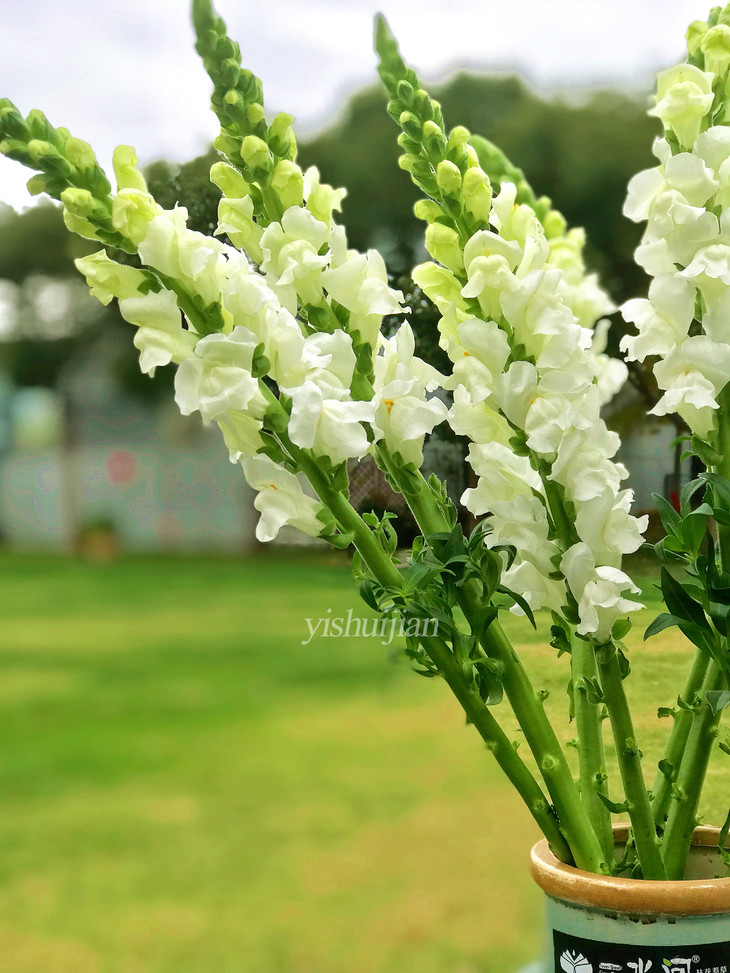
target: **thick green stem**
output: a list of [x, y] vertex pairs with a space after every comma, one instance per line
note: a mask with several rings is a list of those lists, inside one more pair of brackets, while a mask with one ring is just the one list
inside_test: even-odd
[[601, 648], [598, 653], [598, 664], [603, 692], [611, 723], [621, 775], [638, 856], [644, 879], [659, 880], [666, 878], [666, 871], [663, 862], [649, 798], [641, 767], [641, 752], [638, 747], [630, 711], [624, 690], [622, 674], [617, 653], [612, 644]]
[[607, 775], [603, 731], [603, 718], [600, 705], [590, 698], [587, 681], [597, 680], [598, 672], [593, 645], [584, 639], [573, 638], [571, 660], [575, 719], [577, 731], [581, 799], [588, 817], [592, 821], [605, 856], [610, 863], [613, 859], [614, 842], [610, 814], [600, 795], [608, 797]]
[[[610, 860], [604, 852], [581, 801], [562, 747], [544, 711], [542, 703], [509, 640], [498, 621], [494, 620], [482, 635], [480, 641], [487, 655], [499, 664], [503, 688], [540, 771], [556, 810], [562, 830], [570, 846], [576, 863], [580, 868], [597, 873], [610, 873]], [[439, 510], [427, 483], [421, 478], [419, 489], [414, 490], [412, 481], [403, 492], [424, 536], [449, 529]], [[459, 603], [468, 621], [475, 618], [481, 606], [481, 587], [477, 581], [469, 581], [463, 588]], [[392, 478], [398, 483], [398, 471], [384, 452], [384, 459]]]
[[[547, 798], [505, 734], [466, 677], [453, 654], [443, 641], [433, 637], [422, 639], [423, 646], [465, 711], [469, 720], [475, 727], [505, 773], [524, 801], [557, 857], [566, 862], [573, 861], [571, 849], [563, 835]], [[343, 495], [334, 490], [313, 461], [302, 454], [298, 458], [300, 466], [322, 501], [332, 512], [343, 530], [352, 533], [356, 549], [380, 583], [387, 585], [401, 586], [400, 573], [373, 533]]]
[[706, 692], [722, 689], [726, 684], [725, 677], [717, 663], [711, 661], [701, 689], [702, 701], [694, 715], [678, 777], [676, 782], [664, 836], [664, 856], [668, 877], [674, 880], [681, 880], [684, 876], [692, 838], [697, 822], [697, 810], [713, 747], [722, 713], [713, 711], [705, 697]]
[[[674, 716], [674, 724], [664, 754], [664, 762], [676, 781], [686, 748], [693, 721], [693, 711], [681, 707]], [[652, 792], [652, 806], [655, 825], [659, 828], [664, 828], [672, 797], [672, 779], [660, 770], [657, 775], [656, 781]], [[697, 650], [681, 699], [692, 706], [700, 693], [710, 662], [708, 655], [701, 650]]]

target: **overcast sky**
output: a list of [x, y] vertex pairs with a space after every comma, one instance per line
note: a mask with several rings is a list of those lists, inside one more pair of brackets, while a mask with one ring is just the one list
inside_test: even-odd
[[[267, 109], [289, 111], [296, 117], [300, 133], [323, 127], [350, 91], [377, 78], [371, 39], [373, 13], [382, 9], [399, 38], [405, 56], [427, 80], [439, 79], [459, 65], [485, 70], [515, 68], [528, 76], [538, 88], [578, 87], [596, 83], [649, 86], [651, 72], [680, 58], [685, 30], [691, 19], [705, 18], [711, 4], [687, 0], [450, 0], [377, 0], [218, 0], [218, 9], [243, 49], [244, 61], [263, 81]], [[187, 0], [126, 0], [116, 3], [83, 0], [0, 0], [0, 96], [10, 97], [23, 112], [40, 107], [54, 123], [91, 142], [104, 165], [109, 167], [112, 147], [118, 143], [134, 144], [143, 163], [162, 157], [184, 161], [203, 151], [218, 130], [209, 105], [210, 85], [194, 51]], [[30, 201], [24, 186], [28, 175], [21, 166], [0, 157], [0, 199], [20, 209]]]

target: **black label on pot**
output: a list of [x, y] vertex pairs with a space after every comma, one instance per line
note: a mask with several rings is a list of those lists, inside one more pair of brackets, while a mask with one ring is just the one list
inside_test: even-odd
[[639, 946], [617, 945], [587, 940], [554, 931], [554, 965], [556, 973], [730, 973], [730, 941], [699, 946]]

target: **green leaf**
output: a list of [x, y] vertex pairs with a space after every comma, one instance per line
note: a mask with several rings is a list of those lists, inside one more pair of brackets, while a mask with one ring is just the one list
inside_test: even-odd
[[698, 626], [709, 630], [709, 626], [702, 608], [689, 594], [679, 581], [678, 582], [664, 566], [661, 570], [661, 588], [665, 603], [671, 614], [693, 623]]
[[690, 511], [692, 498], [699, 489], [706, 485], [706, 480], [697, 478], [687, 483], [682, 489], [680, 495], [680, 509], [682, 516], [686, 516]]
[[716, 714], [722, 711], [730, 706], [730, 691], [706, 691], [705, 698], [712, 712]]
[[537, 629], [536, 624], [532, 610], [527, 602], [521, 595], [502, 585], [497, 588], [497, 591], [508, 596], [510, 598], [520, 607], [532, 625], [533, 629]]
[[665, 529], [668, 534], [678, 534], [681, 528], [681, 517], [672, 504], [664, 497], [660, 494], [656, 493], [652, 493], [652, 497], [656, 504], [661, 521]]
[[628, 618], [619, 618], [614, 625], [611, 634], [614, 640], [619, 641], [623, 639], [629, 632], [632, 626], [631, 620]]
[[628, 812], [628, 803], [625, 801], [621, 803], [613, 802], [598, 790], [597, 795], [602, 802], [611, 813], [620, 814]]

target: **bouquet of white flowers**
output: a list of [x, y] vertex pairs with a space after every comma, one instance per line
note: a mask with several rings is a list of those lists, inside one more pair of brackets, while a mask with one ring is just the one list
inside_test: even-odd
[[[221, 192], [215, 237], [188, 229], [186, 208], [162, 209], [148, 191], [133, 148], [121, 145], [114, 154], [115, 192], [88, 145], [33, 110], [25, 118], [9, 100], [0, 101], [0, 152], [36, 170], [28, 189], [60, 200], [68, 229], [102, 246], [76, 264], [103, 304], [116, 300], [133, 333], [144, 373], [175, 363], [175, 399], [181, 411], [216, 425], [256, 496], [259, 540], [271, 541], [285, 524], [354, 552], [354, 569], [364, 600], [385, 619], [435, 621], [407, 639], [406, 652], [419, 672], [444, 679], [535, 819], [558, 859], [590, 872], [654, 880], [683, 877], [704, 779], [723, 710], [730, 703], [728, 633], [730, 606], [730, 150], [730, 7], [690, 27], [688, 61], [660, 75], [655, 109], [666, 130], [655, 146], [658, 167], [636, 176], [629, 188], [625, 214], [648, 225], [636, 258], [653, 278], [648, 299], [630, 300], [621, 311], [639, 332], [622, 343], [629, 359], [652, 358], [662, 397], [654, 413], [677, 412], [693, 432], [689, 447], [708, 469], [682, 492], [680, 510], [659, 499], [667, 537], [657, 546], [667, 611], [652, 624], [649, 635], [675, 624], [697, 648], [655, 784], [649, 789], [623, 683], [630, 672], [623, 643], [638, 589], [622, 568], [622, 558], [641, 547], [648, 518], [632, 516], [626, 469], [614, 459], [620, 444], [599, 411], [625, 382], [626, 365], [605, 355], [607, 315], [616, 309], [583, 260], [584, 233], [567, 222], [494, 145], [460, 127], [446, 131], [440, 110], [402, 59], [383, 18], [376, 23], [376, 43], [390, 114], [400, 128], [401, 163], [425, 195], [416, 205], [431, 260], [413, 269], [413, 279], [438, 309], [440, 341], [453, 367], [446, 376], [418, 357], [407, 319], [390, 336], [382, 332], [383, 317], [408, 314], [378, 251], [352, 251], [336, 217], [345, 191], [323, 184], [316, 168], [300, 169], [290, 115], [266, 119], [260, 80], [242, 66], [240, 52], [207, 0], [193, 0], [197, 46], [214, 86], [213, 106], [222, 126], [210, 178]], [[499, 622], [503, 610], [531, 615], [540, 608], [552, 613], [552, 645], [570, 658], [579, 769], [578, 781], [520, 658]], [[424, 437], [444, 421], [469, 442], [468, 459], [476, 479], [462, 502], [480, 522], [466, 537], [442, 482], [422, 475]], [[348, 465], [370, 455], [412, 510], [421, 533], [404, 560], [393, 515], [358, 514], [348, 498]], [[536, 762], [531, 770], [499, 724], [500, 707], [511, 707]], [[606, 715], [613, 733], [622, 781], [608, 781], [602, 729]], [[624, 812], [631, 818], [631, 838], [617, 860], [610, 815]]]

